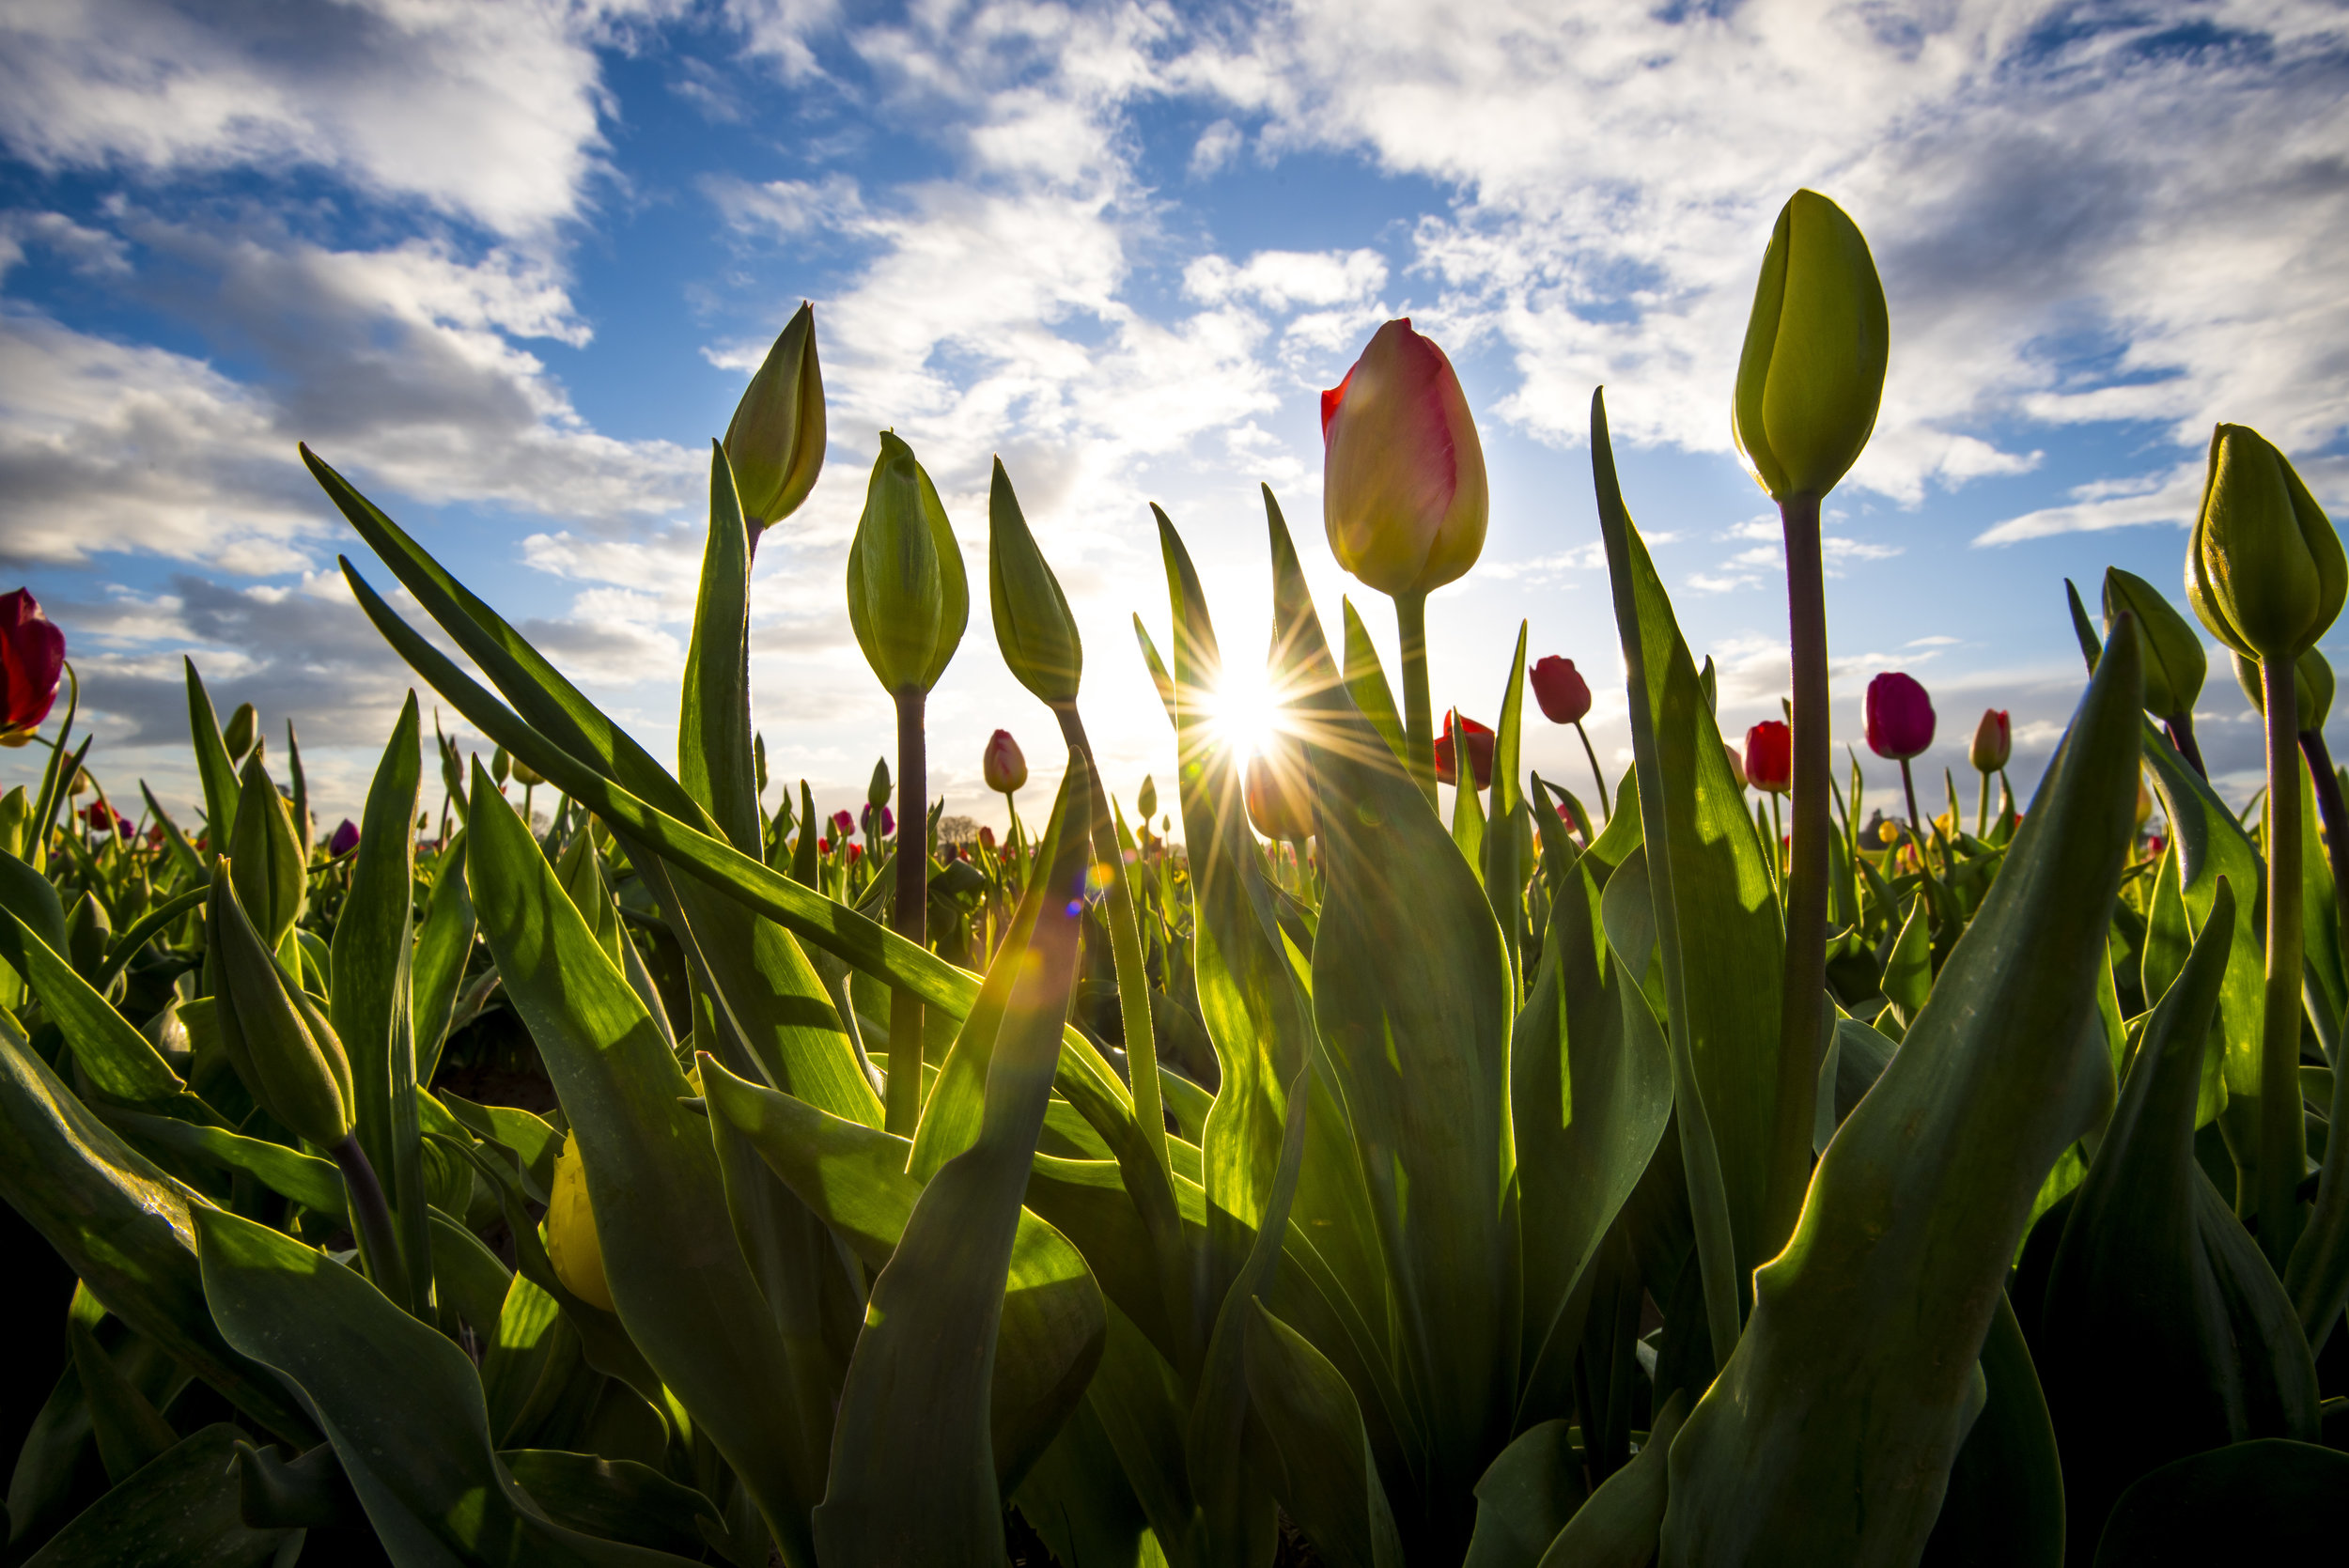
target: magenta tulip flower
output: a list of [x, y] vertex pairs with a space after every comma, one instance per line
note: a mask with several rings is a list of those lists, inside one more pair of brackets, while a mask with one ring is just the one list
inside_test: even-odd
[[1873, 752], [1889, 760], [1905, 761], [1927, 751], [1935, 737], [1936, 716], [1926, 690], [1913, 678], [1897, 671], [1878, 674], [1868, 685], [1865, 697], [1865, 737]]
[[0, 746], [22, 747], [49, 714], [58, 691], [67, 644], [61, 629], [49, 622], [30, 591], [21, 588], [0, 597]]

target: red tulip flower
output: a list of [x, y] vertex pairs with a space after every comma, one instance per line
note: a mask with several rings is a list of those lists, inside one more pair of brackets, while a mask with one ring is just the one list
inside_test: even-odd
[[1392, 596], [1423, 595], [1465, 574], [1478, 558], [1487, 527], [1488, 491], [1481, 443], [1457, 376], [1442, 349], [1401, 318], [1382, 325], [1340, 384], [1322, 393], [1321, 411], [1325, 443], [1324, 525], [1339, 565], [1369, 585]]
[[841, 810], [833, 815], [831, 820], [837, 835], [845, 836], [854, 832], [856, 825], [854, 817], [846, 810]]
[[990, 852], [996, 848], [998, 840], [991, 827], [982, 826], [979, 831], [979, 842]]
[[1571, 660], [1556, 656], [1548, 656], [1537, 661], [1529, 672], [1528, 677], [1543, 713], [1555, 724], [1578, 724], [1589, 713], [1593, 703], [1590, 690]]
[[1775, 795], [1790, 793], [1792, 786], [1791, 726], [1781, 721], [1764, 721], [1753, 725], [1747, 734], [1742, 761], [1747, 782], [1754, 788]]
[[2005, 710], [1986, 709], [1972, 738], [1969, 754], [1972, 764], [1978, 770], [1986, 774], [2005, 768], [2011, 754], [2011, 725], [2009, 713]]
[[57, 692], [65, 658], [65, 639], [61, 629], [48, 621], [30, 592], [21, 588], [0, 597], [0, 746], [23, 746], [50, 712]]
[[1933, 742], [1937, 719], [1929, 696], [1922, 686], [1907, 675], [1887, 671], [1875, 676], [1866, 690], [1864, 706], [1865, 735], [1873, 753], [1889, 760], [1905, 761], [1924, 753]]
[[1020, 748], [1007, 730], [998, 729], [991, 736], [983, 753], [982, 764], [984, 779], [988, 788], [997, 793], [1010, 794], [1025, 786], [1029, 772]]
[[128, 834], [133, 826], [130, 821], [101, 802], [94, 802], [82, 813], [93, 833], [106, 834], [115, 833]]
[[1453, 713], [1447, 713], [1444, 734], [1435, 742], [1435, 758], [1439, 783], [1453, 784], [1457, 783], [1454, 727], [1455, 719], [1472, 768], [1476, 788], [1481, 791], [1490, 786], [1496, 733], [1488, 727]]
[[857, 862], [863, 858], [863, 850], [861, 846], [852, 842], [848, 845], [848, 859], [852, 865]]

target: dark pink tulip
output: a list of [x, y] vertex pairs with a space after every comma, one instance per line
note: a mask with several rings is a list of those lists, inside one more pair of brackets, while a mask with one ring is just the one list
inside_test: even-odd
[[1529, 680], [1544, 714], [1553, 722], [1564, 725], [1579, 722], [1591, 710], [1593, 695], [1572, 661], [1558, 656], [1548, 656], [1537, 661], [1529, 672]]
[[327, 846], [331, 856], [340, 857], [353, 850], [358, 846], [360, 835], [359, 829], [350, 818], [344, 818], [330, 836]]
[[0, 597], [0, 746], [23, 746], [47, 716], [56, 696], [67, 649], [62, 629], [48, 621], [30, 591], [21, 588]]
[[1876, 675], [1866, 689], [1864, 710], [1865, 737], [1873, 752], [1889, 760], [1906, 760], [1926, 752], [1934, 739], [1936, 716], [1926, 690], [1913, 678], [1897, 671]]

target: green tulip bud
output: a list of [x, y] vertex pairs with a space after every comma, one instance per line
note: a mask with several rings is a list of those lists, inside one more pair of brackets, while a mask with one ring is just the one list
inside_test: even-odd
[[9, 790], [0, 800], [0, 851], [20, 859], [24, 858], [32, 815], [32, 806], [24, 785], [19, 785]]
[[272, 951], [278, 947], [302, 915], [306, 902], [306, 857], [288, 804], [269, 776], [258, 753], [248, 758], [240, 776], [239, 804], [229, 837], [228, 853], [234, 862], [237, 897], [255, 919]]
[[877, 759], [876, 767], [868, 784], [867, 802], [876, 812], [888, 805], [892, 798], [892, 780], [886, 758]]
[[761, 531], [795, 512], [812, 489], [824, 459], [827, 442], [825, 403], [817, 353], [812, 304], [804, 302], [776, 339], [738, 405], [723, 442], [754, 548]]
[[[2335, 678], [2328, 661], [2314, 648], [2305, 651], [2295, 662], [2295, 731], [2306, 733], [2322, 729], [2334, 696]], [[2233, 670], [2254, 710], [2264, 717], [2264, 700], [2260, 661], [2237, 654], [2233, 656]]]
[[500, 745], [494, 748], [489, 769], [492, 782], [503, 787], [511, 775], [511, 760], [504, 747]]
[[1733, 413], [1734, 436], [1764, 489], [1775, 499], [1827, 494], [1863, 451], [1878, 414], [1889, 351], [1889, 319], [1882, 287], [1864, 236], [1835, 202], [1802, 189], [1781, 209], [1764, 259], [1736, 378]]
[[882, 432], [863, 510], [848, 559], [848, 598], [853, 631], [873, 671], [892, 694], [910, 690], [926, 693], [943, 673], [968, 623], [968, 590], [960, 552], [938, 493], [910, 448], [891, 432]]
[[[754, 731], [754, 767], [755, 794], [762, 799], [769, 786], [770, 779], [766, 749], [762, 733]], [[783, 805], [783, 815], [788, 819], [789, 806], [787, 799]]]
[[513, 780], [528, 787], [534, 787], [547, 783], [544, 777], [518, 757], [507, 757]]
[[2186, 559], [2186, 589], [2190, 602], [2208, 630], [2234, 651], [2264, 660], [2294, 660], [2331, 628], [2349, 591], [2349, 564], [2333, 526], [2286, 458], [2249, 427], [2217, 425], [2210, 450], [2205, 488]]
[[234, 893], [236, 862], [229, 861], [227, 876], [214, 877], [208, 900], [208, 945], [215, 980], [214, 1026], [232, 1064], [256, 1099], [281, 1124], [316, 1145], [332, 1150], [352, 1135], [354, 1100], [351, 1069], [342, 1045], [320, 1008], [288, 979]]
[[223, 731], [223, 740], [228, 755], [232, 760], [241, 759], [254, 747], [257, 730], [257, 715], [254, 705], [248, 702], [238, 705]]
[[1000, 651], [1014, 675], [1033, 693], [1050, 705], [1072, 704], [1078, 696], [1082, 659], [1081, 637], [1056, 577], [1039, 551], [999, 457], [994, 464], [990, 496], [989, 581], [993, 622]]
[[90, 890], [85, 890], [75, 896], [67, 915], [66, 931], [67, 945], [64, 954], [75, 971], [86, 979], [93, 979], [102, 964], [113, 940], [113, 924], [104, 906]]
[[2144, 650], [2145, 708], [2165, 720], [2183, 713], [2189, 715], [2207, 676], [2205, 646], [2182, 614], [2145, 580], [2116, 567], [2108, 568], [2103, 586], [2103, 611], [2108, 640], [2123, 612], [2134, 614]]
[[1158, 799], [1154, 779], [1146, 775], [1136, 795], [1136, 806], [1139, 815], [1145, 824], [1157, 815]]

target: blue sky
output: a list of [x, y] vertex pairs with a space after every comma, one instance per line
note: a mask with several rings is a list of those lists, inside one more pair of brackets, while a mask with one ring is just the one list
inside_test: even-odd
[[[848, 634], [841, 578], [879, 429], [894, 426], [930, 468], [983, 582], [988, 462], [1001, 453], [1083, 623], [1088, 720], [1119, 794], [1171, 771], [1172, 745], [1128, 629], [1167, 619], [1148, 502], [1165, 505], [1200, 558], [1227, 651], [1252, 652], [1269, 626], [1260, 480], [1281, 496], [1330, 625], [1351, 584], [1320, 542], [1318, 402], [1381, 320], [1407, 314], [1453, 353], [1481, 425], [1495, 501], [1480, 567], [1431, 603], [1436, 700], [1491, 720], [1517, 623], [1595, 675], [1595, 733], [1610, 774], [1628, 755], [1583, 427], [1591, 386], [1606, 382], [1627, 491], [1695, 647], [1720, 661], [1725, 732], [1776, 711], [1786, 636], [1774, 520], [1729, 447], [1728, 391], [1753, 278], [1776, 208], [1802, 184], [1836, 196], [1868, 232], [1886, 281], [1895, 341], [1883, 416], [1869, 452], [1829, 505], [1838, 737], [1855, 743], [1867, 675], [1905, 668], [1935, 691], [1950, 766], [1984, 705], [2015, 711], [2018, 782], [2036, 775], [2081, 682], [2061, 588], [2118, 564], [2173, 587], [2213, 421], [2251, 423], [2286, 449], [2330, 508], [2349, 504], [2349, 17], [2319, 3], [1536, 5], [1343, 0], [1257, 6], [634, 0], [516, 5], [86, 0], [0, 11], [0, 577], [28, 583], [68, 630], [110, 790], [138, 775], [188, 802], [179, 657], [193, 654], [220, 699], [296, 720], [326, 813], [353, 811], [408, 677], [351, 606], [333, 557], [356, 546], [294, 459], [305, 439], [412, 529], [662, 754], [671, 753], [708, 450], [767, 342], [803, 297], [816, 302], [832, 447], [810, 504], [761, 546], [754, 607], [755, 710], [778, 778], [810, 777], [827, 808], [860, 794], [892, 712]], [[1050, 719], [1002, 670], [982, 600], [931, 707], [934, 782], [954, 810], [1000, 820], [978, 778], [984, 737], [1010, 727], [1049, 785]], [[2222, 665], [2199, 706], [2214, 768], [2248, 786], [2258, 742]], [[1531, 764], [1579, 786], [1587, 770], [1570, 734], [1537, 725]], [[1355, 596], [1391, 654], [1387, 603]]]

